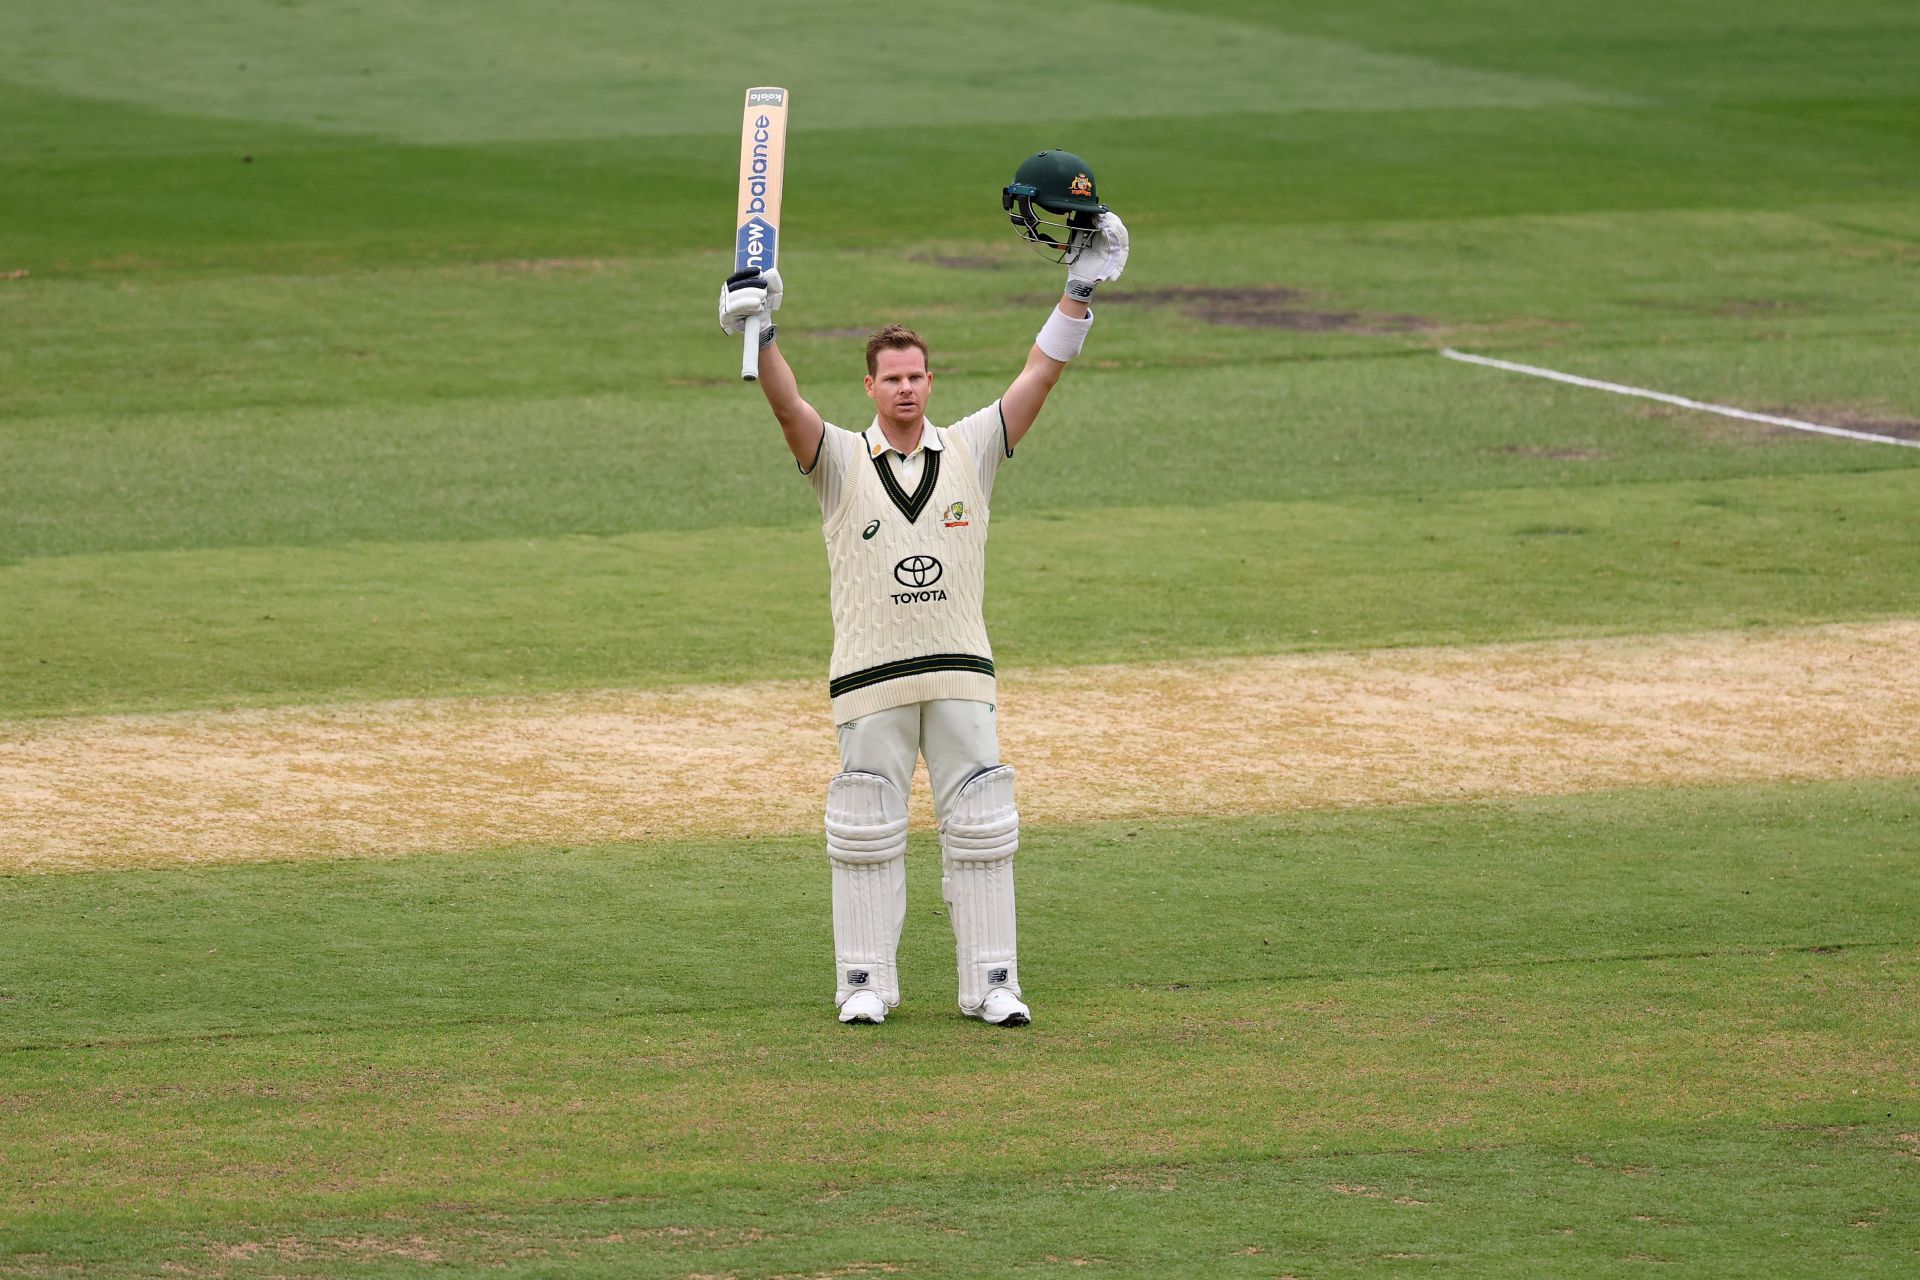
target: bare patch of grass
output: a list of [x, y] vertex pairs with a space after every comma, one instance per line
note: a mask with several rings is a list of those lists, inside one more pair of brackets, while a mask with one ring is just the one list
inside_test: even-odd
[[578, 1232], [548, 1231], [514, 1226], [504, 1215], [488, 1214], [480, 1226], [472, 1221], [420, 1224], [392, 1235], [363, 1231], [335, 1235], [278, 1233], [258, 1238], [207, 1242], [200, 1250], [201, 1260], [178, 1258], [165, 1265], [179, 1274], [222, 1274], [231, 1265], [365, 1264], [392, 1260], [427, 1265], [478, 1263], [499, 1266], [506, 1260], [553, 1258], [576, 1259], [632, 1246], [674, 1249], [726, 1250], [746, 1247], [772, 1238], [759, 1228], [665, 1225], [588, 1228]]
[[551, 274], [561, 272], [588, 272], [602, 270], [606, 265], [604, 260], [583, 258], [504, 259], [491, 264], [497, 271], [532, 274]]
[[1676, 425], [1683, 425], [1701, 437], [1714, 442], [1753, 446], [1772, 445], [1803, 437], [1805, 433], [1780, 425], [1732, 418], [1657, 402], [1635, 400], [1629, 411], [1636, 417], [1660, 421], [1679, 420]]
[[1380, 1200], [1390, 1200], [1393, 1204], [1404, 1207], [1423, 1207], [1431, 1202], [1404, 1195], [1390, 1195], [1377, 1186], [1336, 1182], [1329, 1184], [1332, 1190], [1344, 1195]]
[[[1920, 439], [1920, 419], [1895, 412], [1852, 405], [1764, 405], [1750, 411], [1812, 424], [1902, 439]], [[1741, 419], [1655, 402], [1640, 402], [1633, 407], [1636, 416], [1658, 420], [1680, 419], [1692, 425], [1703, 436], [1716, 441], [1753, 444], [1767, 444], [1808, 437], [1807, 431], [1783, 425]]]
[[[1023, 813], [1041, 824], [1193, 814], [1247, 814], [1646, 786], [1903, 776], [1920, 773], [1919, 621], [1790, 630], [1016, 671], [1002, 679], [1004, 756], [1023, 770]], [[796, 833], [817, 828], [821, 792], [837, 764], [818, 683], [788, 681], [741, 685], [0, 723], [0, 867], [18, 871], [377, 855], [545, 844]], [[915, 816], [931, 823], [925, 785], [916, 787]]]
[[1901, 439], [1920, 440], [1920, 419], [1891, 412], [1846, 405], [1816, 405], [1765, 406], [1759, 412], [1834, 427]]
[[1311, 332], [1338, 332], [1375, 335], [1424, 331], [1435, 327], [1429, 320], [1413, 315], [1323, 309], [1309, 304], [1309, 295], [1301, 290], [1279, 285], [1226, 287], [1191, 285], [1179, 285], [1130, 290], [1123, 295], [1125, 301], [1175, 307], [1189, 316], [1215, 325]]
[[1019, 262], [1011, 255], [992, 256], [978, 249], [966, 250], [941, 251], [931, 250], [910, 254], [908, 260], [932, 265], [949, 270], [972, 271], [995, 271], [1013, 269]]
[[1490, 453], [1546, 460], [1595, 461], [1607, 459], [1610, 455], [1598, 449], [1578, 446], [1549, 446], [1534, 444], [1506, 444], [1490, 449]]

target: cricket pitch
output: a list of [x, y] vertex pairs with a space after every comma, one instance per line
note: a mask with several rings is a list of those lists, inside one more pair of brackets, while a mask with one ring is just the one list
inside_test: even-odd
[[[1003, 757], [1020, 768], [1022, 815], [1036, 825], [1135, 817], [1242, 814], [1697, 784], [1903, 776], [1920, 773], [1920, 621], [1896, 621], [1763, 631], [1009, 671], [1001, 680]], [[802, 833], [818, 827], [825, 784], [837, 764], [821, 680], [509, 698], [444, 699], [0, 723], [0, 871], [55, 871], [471, 850], [514, 846]], [[923, 775], [913, 795], [916, 827], [932, 823]]]

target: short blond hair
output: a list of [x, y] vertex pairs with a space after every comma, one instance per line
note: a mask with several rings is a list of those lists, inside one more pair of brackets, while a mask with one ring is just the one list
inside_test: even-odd
[[869, 376], [876, 375], [878, 354], [884, 350], [904, 350], [916, 348], [920, 350], [924, 360], [931, 360], [925, 341], [912, 329], [900, 324], [889, 324], [871, 335], [866, 344], [866, 364]]

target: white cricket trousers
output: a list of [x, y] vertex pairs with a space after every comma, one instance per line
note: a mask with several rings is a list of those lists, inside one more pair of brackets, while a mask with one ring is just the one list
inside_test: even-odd
[[964, 699], [940, 699], [904, 705], [877, 712], [837, 726], [842, 770], [875, 773], [892, 781], [903, 797], [908, 796], [917, 756], [926, 758], [933, 791], [936, 821], [944, 821], [962, 786], [975, 775], [1000, 763], [994, 705]]

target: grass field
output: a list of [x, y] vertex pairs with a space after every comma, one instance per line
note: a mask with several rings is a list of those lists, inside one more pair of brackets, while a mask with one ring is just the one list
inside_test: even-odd
[[[1060, 3], [1037, 18], [972, 0], [902, 17], [835, 0], [737, 18], [694, 3], [388, 4], [89, 1], [0, 12], [0, 1277], [546, 1277], [1911, 1275], [1920, 1264], [1920, 794], [1920, 668], [1895, 647], [1920, 615], [1920, 449], [1824, 438], [1444, 361], [1445, 346], [1769, 413], [1920, 440], [1920, 13], [1895, 2]], [[1061, 281], [1004, 227], [997, 191], [1024, 154], [1062, 145], [1089, 157], [1136, 245], [1086, 348], [997, 485], [989, 614], [1024, 791], [1021, 958], [1036, 1023], [1004, 1034], [958, 1016], [932, 832], [914, 831], [902, 1009], [880, 1029], [832, 1021], [827, 880], [810, 800], [831, 769], [824, 564], [814, 503], [708, 308], [728, 261], [740, 88], [793, 89], [781, 345], [829, 420], [861, 426], [860, 338], [897, 318], [931, 339], [942, 423], [1000, 393]], [[666, 781], [692, 770], [731, 780], [696, 804]]]

